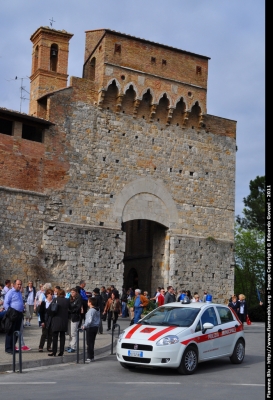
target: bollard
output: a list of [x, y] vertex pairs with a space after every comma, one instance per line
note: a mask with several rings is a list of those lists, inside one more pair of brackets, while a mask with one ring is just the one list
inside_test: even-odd
[[111, 351], [111, 355], [113, 355], [113, 347], [114, 335], [114, 331], [117, 326], [118, 328], [118, 338], [120, 334], [120, 325], [118, 324], [114, 324], [112, 328], [112, 336]]
[[85, 363], [85, 351], [86, 335], [86, 331], [84, 329], [78, 328], [77, 331], [77, 365], [79, 362], [79, 333], [82, 332], [83, 332], [83, 363]]
[[19, 345], [19, 372], [22, 373], [22, 357], [21, 340], [21, 332], [19, 331], [15, 331], [13, 334], [13, 372], [17, 372], [15, 370], [16, 359], [16, 355], [15, 344], [16, 344], [15, 337], [18, 337]]

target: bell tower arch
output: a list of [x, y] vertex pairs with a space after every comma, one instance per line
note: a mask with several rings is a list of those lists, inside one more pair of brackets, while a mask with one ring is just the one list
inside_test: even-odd
[[60, 31], [52, 29], [48, 27], [41, 27], [33, 33], [30, 39], [33, 44], [32, 53], [32, 66], [30, 80], [30, 99], [29, 114], [39, 117], [39, 106], [38, 102], [41, 97], [50, 92], [64, 88], [67, 86], [68, 70], [68, 64], [69, 42], [73, 35], [65, 31]]

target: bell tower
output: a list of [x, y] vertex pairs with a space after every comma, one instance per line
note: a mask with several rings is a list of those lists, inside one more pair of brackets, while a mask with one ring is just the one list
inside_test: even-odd
[[39, 99], [46, 94], [56, 90], [64, 88], [67, 86], [68, 70], [68, 64], [69, 42], [73, 35], [63, 30], [61, 31], [52, 29], [48, 27], [39, 27], [33, 34], [30, 39], [33, 43], [32, 56], [32, 67], [30, 79], [30, 99], [29, 114], [36, 116], [39, 116]]

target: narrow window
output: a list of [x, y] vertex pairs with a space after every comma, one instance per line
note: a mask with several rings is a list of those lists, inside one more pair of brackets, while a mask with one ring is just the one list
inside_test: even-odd
[[201, 75], [202, 71], [202, 70], [201, 66], [196, 66], [196, 73], [197, 75]]
[[89, 78], [92, 80], [95, 80], [95, 76], [96, 64], [96, 59], [97, 58], [93, 57], [90, 62], [89, 74]]
[[121, 53], [121, 44], [116, 43], [115, 46], [115, 51], [114, 49], [115, 53]]
[[37, 45], [35, 49], [34, 60], [34, 71], [36, 71], [38, 67], [38, 62], [39, 50], [39, 46]]
[[50, 70], [56, 72], [57, 72], [58, 58], [58, 46], [57, 44], [53, 44], [51, 45], [50, 54]]
[[156, 64], [156, 58], [155, 57], [151, 57], [151, 62], [152, 64]]
[[167, 65], [167, 60], [163, 59], [162, 60], [162, 65], [165, 66]]

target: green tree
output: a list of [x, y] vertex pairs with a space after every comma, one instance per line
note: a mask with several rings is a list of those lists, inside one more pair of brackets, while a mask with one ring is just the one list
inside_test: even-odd
[[249, 306], [256, 306], [258, 303], [257, 289], [263, 292], [265, 288], [265, 257], [264, 253], [265, 245], [265, 234], [257, 229], [246, 229], [236, 222], [235, 227], [235, 293], [238, 294], [242, 293], [245, 294]]
[[258, 176], [253, 180], [251, 180], [249, 185], [250, 193], [246, 198], [242, 198], [245, 206], [243, 210], [244, 218], [242, 218], [239, 216], [236, 217], [237, 221], [242, 227], [250, 229], [257, 229], [262, 232], [266, 231], [265, 230], [265, 176]]

